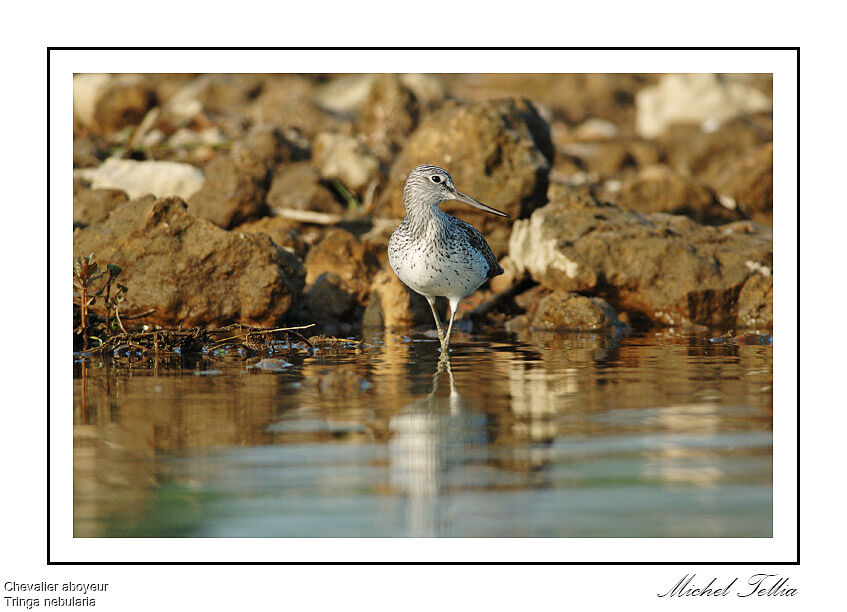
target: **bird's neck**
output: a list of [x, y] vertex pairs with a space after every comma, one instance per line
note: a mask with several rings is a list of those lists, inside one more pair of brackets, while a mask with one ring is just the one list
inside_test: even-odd
[[441, 210], [439, 206], [440, 202], [431, 200], [422, 200], [412, 201], [406, 200], [405, 205], [407, 218], [412, 225], [423, 228], [428, 228], [432, 226], [440, 226], [447, 222], [448, 215]]

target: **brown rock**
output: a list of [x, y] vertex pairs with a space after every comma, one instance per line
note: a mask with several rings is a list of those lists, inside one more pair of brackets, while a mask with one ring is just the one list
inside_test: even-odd
[[566, 329], [587, 331], [604, 330], [609, 330], [623, 327], [612, 307], [603, 298], [581, 296], [573, 293], [556, 291], [542, 299], [538, 307], [531, 324], [534, 329]]
[[228, 155], [220, 157], [211, 162], [205, 169], [206, 179], [201, 189], [188, 199], [188, 206], [192, 214], [209, 220], [220, 227], [228, 229], [247, 221], [259, 218], [268, 214], [268, 209], [265, 198], [269, 185], [269, 171], [266, 161], [244, 147], [236, 147]]
[[278, 164], [307, 159], [310, 155], [310, 151], [302, 149], [299, 144], [286, 138], [278, 126], [267, 124], [260, 124], [251, 127], [242, 142], [244, 147], [254, 153], [258, 158], [263, 159], [272, 167]]
[[402, 283], [391, 268], [385, 268], [375, 276], [371, 285], [371, 293], [362, 323], [364, 327], [402, 328], [434, 323], [429, 305], [424, 297], [412, 291]]
[[282, 129], [284, 134], [289, 129], [297, 130], [310, 137], [325, 131], [331, 131], [340, 129], [342, 122], [320, 108], [314, 101], [315, 85], [311, 80], [297, 75], [275, 75], [263, 81], [261, 91], [251, 103], [245, 114], [255, 122], [273, 124]]
[[73, 168], [97, 167], [105, 156], [105, 151], [106, 145], [97, 138], [92, 136], [87, 137], [75, 137], [73, 140]]
[[94, 108], [94, 121], [100, 133], [110, 133], [127, 126], [133, 126], [139, 124], [147, 112], [156, 102], [154, 93], [150, 87], [142, 83], [130, 83], [116, 82], [107, 89], [99, 99]]
[[322, 179], [340, 181], [347, 190], [362, 194], [372, 181], [378, 177], [380, 172], [380, 163], [363, 144], [360, 140], [355, 137], [342, 134], [330, 133], [320, 133], [314, 141], [312, 163]]
[[737, 328], [773, 329], [773, 279], [771, 275], [753, 274], [744, 284], [738, 297], [738, 305]]
[[[451, 174], [458, 189], [482, 202], [504, 211], [514, 218], [524, 217], [544, 203], [548, 182], [548, 172], [552, 153], [548, 126], [540, 117], [531, 103], [521, 98], [473, 103], [449, 103], [426, 117], [411, 136], [392, 166], [388, 184], [379, 197], [378, 204], [382, 215], [398, 218], [405, 216], [403, 204], [403, 188], [409, 172], [421, 163], [432, 163], [443, 167]], [[441, 206], [447, 213], [459, 215], [484, 232], [495, 252], [505, 247], [505, 226], [500, 218], [455, 202]], [[498, 238], [492, 230], [496, 229], [503, 235]]]
[[151, 89], [156, 97], [157, 102], [162, 105], [179, 92], [187, 85], [199, 77], [195, 75], [182, 73], [148, 73], [141, 75], [137, 75], [138, 82], [142, 83]]
[[553, 292], [550, 289], [542, 285], [535, 285], [515, 296], [514, 300], [516, 305], [522, 310], [527, 317], [527, 324], [533, 319], [542, 300]]
[[282, 322], [290, 306], [302, 289], [304, 269], [298, 259], [276, 245], [267, 235], [228, 232], [192, 215], [182, 200], [175, 197], [157, 199], [150, 196], [127, 202], [115, 209], [106, 221], [74, 232], [74, 256], [94, 252], [101, 264], [116, 263], [122, 267], [121, 282], [129, 288], [121, 312], [133, 314], [155, 309], [154, 313], [144, 318], [144, 322], [168, 326], [219, 325], [237, 321], [253, 325], [271, 326]]
[[503, 95], [503, 92], [516, 92], [550, 109], [553, 114], [572, 124], [577, 124], [592, 118], [598, 118], [613, 121], [629, 134], [634, 131], [635, 112], [634, 97], [639, 90], [654, 83], [658, 78], [653, 75], [621, 74], [588, 74], [497, 74], [457, 75], [444, 77], [454, 95], [464, 99], [484, 100]]
[[266, 200], [270, 208], [285, 208], [333, 213], [344, 213], [344, 207], [336, 201], [331, 191], [323, 184], [317, 171], [309, 162], [305, 161], [282, 165], [274, 175]]
[[318, 321], [323, 321], [327, 319], [339, 319], [349, 312], [356, 302], [356, 297], [351, 293], [347, 284], [336, 272], [327, 272], [320, 275], [304, 294], [307, 307], [312, 317]]
[[384, 163], [390, 162], [417, 124], [420, 111], [417, 100], [411, 90], [403, 84], [398, 76], [393, 74], [387, 74], [376, 77], [355, 125], [356, 131], [371, 150]]
[[602, 141], [614, 139], [618, 136], [619, 130], [616, 124], [607, 120], [596, 118], [590, 118], [574, 128], [573, 132], [573, 136], [576, 140], [585, 141]]
[[350, 233], [344, 230], [335, 228], [327, 231], [321, 239], [311, 247], [305, 261], [306, 271], [306, 285], [313, 285], [321, 275], [327, 272], [334, 272], [342, 279], [347, 289], [359, 303], [364, 303], [370, 292], [371, 276], [378, 268], [378, 264], [369, 250]]
[[666, 153], [668, 164], [680, 173], [698, 176], [707, 176], [714, 173], [731, 160], [737, 159], [753, 149], [772, 141], [772, 121], [759, 116], [750, 121], [736, 119], [728, 122], [713, 132], [704, 132], [697, 127], [681, 125], [672, 126], [658, 141]]
[[302, 260], [306, 255], [309, 246], [301, 234], [296, 228], [296, 223], [280, 217], [263, 217], [263, 218], [245, 223], [233, 229], [232, 232], [264, 233], [270, 236], [277, 245], [292, 253]]
[[531, 319], [525, 314], [520, 314], [511, 318], [506, 321], [504, 327], [507, 331], [516, 332], [527, 329], [530, 325]]
[[90, 189], [75, 182], [73, 196], [73, 227], [91, 225], [105, 220], [113, 209], [127, 201], [128, 197], [125, 192], [115, 189]]
[[682, 176], [665, 165], [654, 165], [642, 169], [636, 176], [624, 181], [620, 191], [603, 191], [603, 198], [623, 208], [645, 212], [662, 212], [685, 215], [703, 224], [721, 224], [743, 218], [739, 210], [731, 210], [721, 205], [710, 191], [696, 181]]
[[498, 262], [503, 270], [503, 274], [494, 277], [489, 280], [489, 287], [494, 294], [498, 294], [511, 288], [515, 283], [521, 279], [522, 274], [519, 275], [517, 268], [509, 257], [507, 255]]
[[661, 135], [672, 125], [681, 123], [690, 125], [715, 127], [735, 117], [746, 116], [759, 112], [769, 112], [772, 108], [772, 94], [766, 94], [750, 84], [747, 74], [721, 75], [702, 73], [689, 74], [665, 74], [660, 76], [658, 85], [639, 91], [635, 101], [637, 115], [636, 128], [639, 134], [646, 138], [654, 138]]
[[739, 293], [746, 280], [760, 268], [771, 269], [773, 248], [770, 235], [753, 231], [749, 233], [700, 225], [685, 217], [658, 213], [646, 214], [621, 210], [615, 206], [602, 204], [580, 196], [553, 202], [533, 213], [530, 219], [515, 221], [511, 238], [509, 255], [519, 269], [527, 269], [535, 280], [554, 290], [588, 293], [604, 297], [617, 309], [640, 314], [651, 321], [671, 325], [694, 323], [729, 326], [735, 325]]
[[221, 115], [242, 115], [251, 101], [263, 91], [267, 79], [266, 75], [246, 73], [242, 74], [210, 74], [202, 75], [191, 85], [204, 110], [211, 113]]
[[590, 142], [581, 142], [577, 141], [558, 144], [557, 149], [562, 155], [556, 164], [556, 170], [565, 170], [565, 163], [570, 159], [575, 160], [579, 166], [588, 172], [596, 174], [600, 179], [613, 177], [622, 171], [631, 168], [635, 169], [657, 163], [660, 158], [660, 152], [658, 146], [652, 142], [633, 139], [619, 139], [613, 140]]
[[719, 195], [731, 198], [740, 209], [748, 213], [754, 220], [770, 224], [772, 220], [773, 190], [773, 143], [769, 142], [742, 156], [733, 163], [729, 163], [714, 172], [714, 176], [706, 177]]

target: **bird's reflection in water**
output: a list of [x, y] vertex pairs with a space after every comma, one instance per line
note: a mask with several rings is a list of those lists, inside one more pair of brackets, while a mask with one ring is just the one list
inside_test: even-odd
[[[390, 420], [389, 426], [393, 434], [389, 444], [391, 486], [406, 497], [406, 536], [424, 537], [449, 535], [450, 518], [449, 497], [450, 483], [456, 481], [458, 467], [474, 459], [474, 447], [481, 448], [487, 441], [486, 416], [472, 411], [457, 391], [448, 355], [443, 355], [438, 363], [430, 393], [425, 397], [409, 404]], [[449, 385], [449, 396], [438, 396], [439, 387], [446, 375]]]

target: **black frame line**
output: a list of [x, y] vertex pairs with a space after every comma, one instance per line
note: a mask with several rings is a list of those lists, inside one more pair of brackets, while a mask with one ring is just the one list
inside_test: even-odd
[[[46, 565], [133, 565], [137, 566], [160, 565], [176, 566], [191, 565], [201, 566], [210, 565], [240, 566], [245, 565], [519, 565], [652, 566], [662, 565], [667, 566], [695, 565], [712, 566], [728, 565], [735, 566], [783, 566], [800, 565], [801, 544], [800, 461], [801, 429], [799, 364], [800, 360], [800, 346], [797, 347], [797, 438], [796, 442], [797, 464], [797, 526], [797, 558], [791, 561], [551, 561], [55, 561], [51, 559], [51, 493], [50, 376], [50, 239], [50, 137], [51, 133], [50, 112], [50, 51], [346, 51], [542, 51], [723, 51], [795, 51], [797, 74], [797, 194], [797, 263], [800, 270], [800, 130], [801, 78], [800, 47], [777, 46], [769, 47], [324, 47], [89, 47], [47, 46], [47, 210], [48, 236], [47, 295], [48, 309], [47, 332], [47, 462]], [[797, 291], [797, 334], [800, 335], [800, 295]]]

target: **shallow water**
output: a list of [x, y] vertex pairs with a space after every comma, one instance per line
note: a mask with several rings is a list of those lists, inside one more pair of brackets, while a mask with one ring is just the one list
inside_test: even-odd
[[74, 359], [74, 531], [76, 536], [372, 537], [377, 536], [530, 537], [766, 537], [772, 536], [772, 348], [768, 335], [745, 341], [660, 329], [616, 338], [593, 334], [455, 334], [449, 363], [439, 362], [438, 341], [427, 334], [367, 333], [364, 340], [374, 348], [316, 352], [298, 349], [249, 359], [237, 352], [143, 361]]

